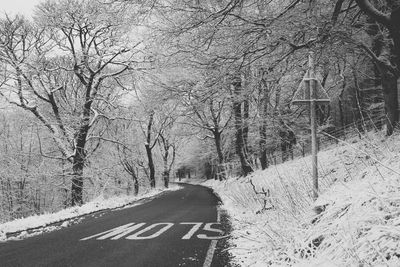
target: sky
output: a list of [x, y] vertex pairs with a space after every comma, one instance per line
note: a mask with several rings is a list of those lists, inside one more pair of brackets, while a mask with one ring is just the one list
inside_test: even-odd
[[26, 16], [30, 17], [34, 14], [33, 13], [34, 6], [41, 2], [45, 1], [43, 0], [0, 0], [0, 13], [3, 17], [4, 13], [17, 15], [15, 14], [22, 14]]

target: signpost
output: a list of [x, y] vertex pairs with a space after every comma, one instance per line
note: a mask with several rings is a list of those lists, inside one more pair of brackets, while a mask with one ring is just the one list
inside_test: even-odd
[[313, 185], [313, 195], [314, 201], [318, 196], [318, 166], [317, 155], [318, 151], [317, 144], [317, 132], [316, 113], [316, 109], [317, 105], [326, 105], [330, 103], [330, 100], [328, 95], [316, 77], [314, 71], [313, 53], [310, 51], [309, 56], [308, 69], [295, 94], [292, 101], [292, 104], [297, 105], [310, 105], [311, 136], [312, 154], [312, 163]]

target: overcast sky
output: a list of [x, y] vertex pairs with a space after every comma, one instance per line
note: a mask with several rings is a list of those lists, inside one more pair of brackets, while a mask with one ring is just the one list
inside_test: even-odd
[[1, 17], [6, 11], [6, 13], [10, 14], [22, 14], [26, 16], [32, 16], [34, 6], [45, 0], [0, 0], [0, 11]]

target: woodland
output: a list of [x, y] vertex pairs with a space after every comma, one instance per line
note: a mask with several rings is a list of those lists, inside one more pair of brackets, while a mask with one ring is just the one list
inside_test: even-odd
[[37, 5], [32, 20], [21, 16], [3, 15], [0, 23], [0, 222], [83, 204], [100, 195], [139, 194], [152, 188], [169, 186], [170, 180], [195, 177], [222, 180], [245, 175], [309, 153], [309, 107], [293, 105], [292, 100], [307, 69], [309, 52], [313, 52], [317, 77], [330, 97], [330, 104], [316, 106], [320, 148], [354, 133], [358, 134], [372, 130], [382, 130], [389, 136], [393, 134], [399, 121], [400, 31], [400, 0], [97, 0], [47, 0]]

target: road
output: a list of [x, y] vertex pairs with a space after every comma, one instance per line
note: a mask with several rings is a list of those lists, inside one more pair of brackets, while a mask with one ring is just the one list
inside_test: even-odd
[[185, 185], [181, 190], [164, 193], [159, 197], [138, 206], [94, 214], [85, 217], [80, 223], [52, 232], [42, 234], [22, 240], [0, 243], [0, 267], [15, 266], [119, 266], [141, 267], [184, 266], [199, 266], [206, 267], [229, 266], [227, 254], [221, 253], [226, 233], [225, 226], [219, 223], [218, 198], [207, 188], [195, 185]]

